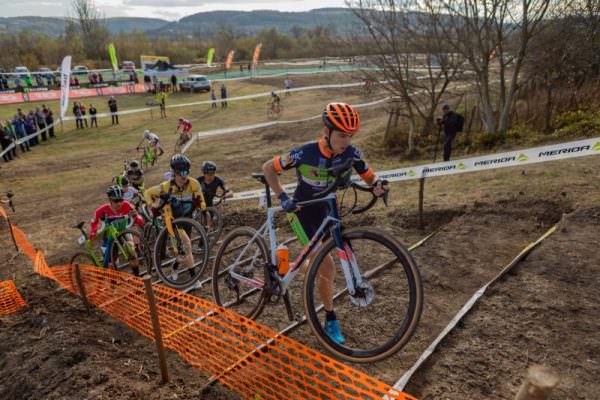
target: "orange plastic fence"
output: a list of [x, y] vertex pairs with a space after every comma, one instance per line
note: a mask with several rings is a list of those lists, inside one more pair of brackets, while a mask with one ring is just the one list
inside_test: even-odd
[[[414, 398], [285, 336], [281, 336], [274, 330], [206, 300], [160, 285], [154, 285], [154, 292], [165, 346], [177, 352], [184, 360], [217, 378], [224, 385], [248, 399], [380, 399], [384, 398], [408, 400]], [[80, 266], [81, 279], [86, 291], [87, 300], [114, 318], [126, 324], [148, 338], [154, 340], [149, 309], [142, 280], [125, 273], [92, 266]], [[48, 266], [41, 251], [36, 252], [20, 230], [15, 229], [17, 243], [32, 260], [36, 272], [58, 282], [73, 294], [79, 294], [72, 265]]]
[[0, 283], [0, 317], [8, 315], [13, 313], [17, 311], [22, 308], [27, 306], [27, 304], [20, 294], [15, 286], [13, 281], [4, 281]]

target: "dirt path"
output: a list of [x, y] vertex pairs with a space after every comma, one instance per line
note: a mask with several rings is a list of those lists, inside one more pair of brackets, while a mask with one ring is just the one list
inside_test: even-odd
[[598, 227], [600, 223], [600, 207], [579, 209], [565, 216], [556, 233], [549, 238], [510, 274], [491, 288], [458, 330], [451, 334], [432, 357], [412, 379], [406, 390], [421, 399], [513, 399], [526, 369], [530, 364], [539, 363], [550, 365], [559, 372], [561, 383], [550, 399], [597, 399], [600, 391], [600, 337], [599, 301], [600, 297], [598, 266]]

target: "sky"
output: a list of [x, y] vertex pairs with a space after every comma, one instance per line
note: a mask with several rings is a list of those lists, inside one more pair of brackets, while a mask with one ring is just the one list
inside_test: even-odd
[[[107, 17], [123, 16], [157, 18], [172, 20], [176, 20], [188, 15], [204, 11], [225, 10], [241, 10], [245, 11], [267, 9], [283, 11], [304, 11], [317, 8], [332, 7], [344, 7], [346, 0], [283, 0], [279, 1], [273, 0], [219, 0], [95, 0], [96, 7]], [[0, 0], [1, 17], [28, 16], [56, 16], [63, 17], [69, 15], [71, 0]]]

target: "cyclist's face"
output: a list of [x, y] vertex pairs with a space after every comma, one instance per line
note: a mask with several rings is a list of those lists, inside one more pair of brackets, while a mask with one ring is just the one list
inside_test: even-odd
[[204, 174], [205, 179], [207, 182], [208, 183], [212, 182], [215, 176], [215, 173], [213, 172], [209, 172]]
[[120, 200], [110, 199], [109, 198], [110, 207], [115, 211], [119, 210], [121, 206], [123, 200], [119, 199]]
[[[184, 172], [184, 173], [178, 171], [176, 172], [175, 173], [175, 180], [177, 184], [181, 186], [182, 185], [186, 182], [189, 171]], [[181, 176], [184, 175], [186, 176]]]
[[344, 152], [349, 145], [350, 147], [352, 135], [337, 131], [333, 131], [331, 134], [330, 139], [331, 150], [336, 154], [340, 154]]

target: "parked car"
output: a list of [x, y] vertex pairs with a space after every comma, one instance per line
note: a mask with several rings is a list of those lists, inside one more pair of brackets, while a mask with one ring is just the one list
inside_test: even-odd
[[52, 79], [53, 77], [53, 72], [50, 68], [44, 67], [40, 67], [36, 72], [40, 75], [45, 79]]
[[180, 90], [183, 91], [195, 92], [206, 91], [211, 91], [211, 82], [206, 76], [202, 75], [190, 75], [182, 80], [180, 84]]
[[13, 73], [13, 77], [18, 78], [25, 78], [26, 76], [30, 76], [30, 72], [28, 68], [24, 66], [18, 66], [14, 68]]
[[135, 72], [136, 68], [135, 63], [132, 61], [123, 61], [121, 65], [121, 70], [124, 71]]
[[73, 67], [72, 72], [73, 75], [88, 75], [89, 71], [87, 67], [83, 65], [77, 65]]

